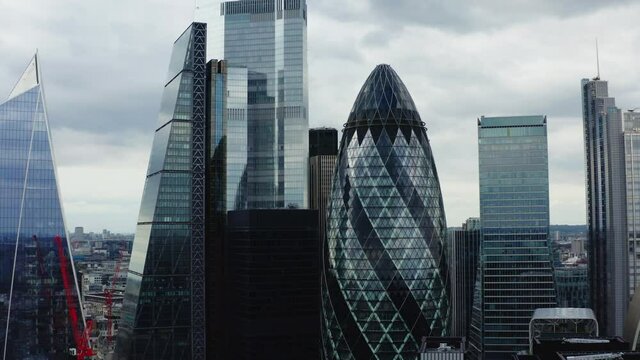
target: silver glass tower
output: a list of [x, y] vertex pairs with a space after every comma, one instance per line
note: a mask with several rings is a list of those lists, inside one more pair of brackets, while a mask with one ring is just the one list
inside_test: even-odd
[[629, 253], [628, 255], [629, 267], [629, 296], [632, 297], [637, 287], [640, 283], [640, 114], [633, 111], [621, 113], [624, 123], [625, 168], [626, 190], [626, 205]]
[[602, 334], [612, 336], [622, 336], [624, 319], [629, 299], [628, 280], [627, 237], [625, 205], [624, 155], [624, 141], [622, 135], [622, 122], [615, 107], [615, 99], [608, 96], [608, 83], [597, 78], [592, 80], [582, 79], [583, 121], [585, 148], [587, 212], [589, 247], [589, 274], [591, 290], [591, 305], [597, 316]]
[[478, 309], [482, 312], [480, 324], [473, 322], [471, 331], [480, 335], [471, 337], [480, 341], [471, 343], [474, 353], [512, 353], [527, 349], [529, 322], [535, 309], [556, 306], [556, 297], [553, 279], [552, 258], [549, 242], [549, 193], [547, 139], [547, 122], [545, 116], [519, 116], [515, 117], [482, 117], [478, 124], [480, 194], [480, 211], [482, 238], [481, 247], [480, 290], [481, 302]]
[[245, 66], [248, 70], [248, 110], [247, 119], [248, 129], [247, 204], [249, 209], [264, 208], [308, 208], [308, 188], [308, 99], [306, 46], [307, 30], [307, 8], [305, 0], [243, 0], [221, 2], [218, 7], [215, 0], [205, 0], [198, 3], [197, 18], [211, 24], [210, 56], [227, 60], [231, 66]]

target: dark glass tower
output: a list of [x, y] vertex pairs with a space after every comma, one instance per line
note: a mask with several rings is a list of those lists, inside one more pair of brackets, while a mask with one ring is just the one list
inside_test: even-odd
[[445, 249], [446, 223], [439, 181], [426, 130], [409, 93], [398, 76], [389, 65], [378, 65], [361, 88], [344, 130], [329, 202], [322, 282], [323, 320], [323, 349], [325, 359], [416, 359], [422, 336], [447, 336], [449, 327], [449, 288]]
[[317, 225], [317, 211], [301, 209], [265, 209], [255, 210], [228, 211], [227, 238], [225, 246], [225, 292], [225, 334], [230, 341], [224, 359], [251, 360], [255, 359], [308, 360], [318, 359], [320, 342], [319, 331], [320, 314], [319, 253]]
[[[81, 314], [74, 268], [71, 258], [58, 186], [54, 158], [37, 54], [29, 65], [5, 102], [0, 105], [0, 359], [68, 359], [71, 349], [76, 347], [73, 336], [72, 322], [68, 318], [69, 303]], [[84, 327], [81, 315], [77, 330], [82, 332]], [[69, 276], [66, 285], [63, 277], [63, 267]], [[57, 235], [63, 239], [61, 243], [54, 240]]]
[[129, 269], [121, 322], [116, 351], [120, 359], [205, 359], [205, 280], [204, 271], [205, 251], [204, 247], [205, 227], [206, 107], [206, 24], [193, 23], [175, 42], [151, 154]]
[[472, 310], [474, 289], [476, 280], [479, 257], [480, 245], [480, 220], [477, 218], [470, 218], [463, 224], [462, 228], [457, 228], [449, 230], [449, 235], [447, 247], [451, 282], [451, 303], [452, 325], [451, 330], [452, 336], [461, 337], [468, 337]]
[[320, 241], [323, 242], [325, 237], [327, 203], [331, 189], [338, 149], [338, 133], [336, 129], [330, 128], [309, 129], [309, 152], [310, 156], [309, 161], [309, 202], [310, 208], [318, 210], [319, 228]]

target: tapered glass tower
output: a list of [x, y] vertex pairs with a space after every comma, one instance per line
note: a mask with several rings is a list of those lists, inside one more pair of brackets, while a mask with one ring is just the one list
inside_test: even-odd
[[205, 224], [206, 112], [206, 24], [193, 23], [175, 42], [151, 154], [129, 269], [123, 307], [123, 312], [116, 350], [119, 359], [205, 359], [205, 305], [204, 246]]
[[344, 129], [331, 193], [329, 198], [326, 242], [324, 248], [322, 287], [323, 315], [323, 349], [325, 359], [416, 359], [422, 336], [447, 336], [449, 325], [449, 287], [444, 245], [446, 233], [445, 215], [438, 177], [426, 130], [407, 89], [390, 65], [379, 65], [373, 71], [360, 91]]
[[[58, 185], [38, 58], [36, 54], [5, 102], [0, 105], [0, 359], [67, 359], [76, 347], [73, 336], [73, 322], [67, 317], [71, 305], [80, 314], [77, 284], [70, 255]], [[76, 330], [82, 332], [84, 327], [81, 315]], [[55, 241], [57, 235], [63, 241]]]

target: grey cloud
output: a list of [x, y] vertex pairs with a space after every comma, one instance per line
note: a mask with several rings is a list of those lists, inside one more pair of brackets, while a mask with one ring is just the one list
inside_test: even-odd
[[445, 1], [437, 0], [425, 0], [421, 1], [405, 0], [369, 0], [373, 20], [386, 24], [426, 26], [450, 31], [463, 33], [468, 32], [494, 30], [515, 24], [520, 24], [546, 17], [564, 18], [591, 13], [606, 7], [618, 6], [633, 3], [633, 0], [606, 1], [596, 0], [522, 0], [518, 1], [500, 0], [449, 0]]

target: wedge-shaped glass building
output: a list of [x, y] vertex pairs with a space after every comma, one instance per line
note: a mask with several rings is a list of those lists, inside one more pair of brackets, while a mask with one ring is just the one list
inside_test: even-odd
[[438, 176], [425, 127], [404, 84], [389, 65], [378, 65], [371, 74], [360, 91], [344, 129], [328, 206], [327, 232], [324, 250], [322, 285], [323, 319], [323, 350], [325, 359], [416, 359], [422, 336], [447, 336], [449, 326], [449, 288], [445, 249], [446, 223]]
[[151, 154], [129, 269], [121, 323], [116, 350], [119, 359], [205, 359], [205, 286], [204, 265], [206, 136], [206, 24], [193, 23], [175, 42]]
[[[68, 316], [70, 305], [78, 312], [77, 330], [82, 333], [84, 325], [82, 319], [73, 264], [71, 260], [57, 181], [56, 171], [37, 54], [31, 62], [5, 102], [0, 104], [0, 359], [67, 359], [76, 347], [73, 336], [73, 323]], [[62, 277], [66, 270], [66, 282]], [[62, 241], [56, 241], [58, 235]]]

